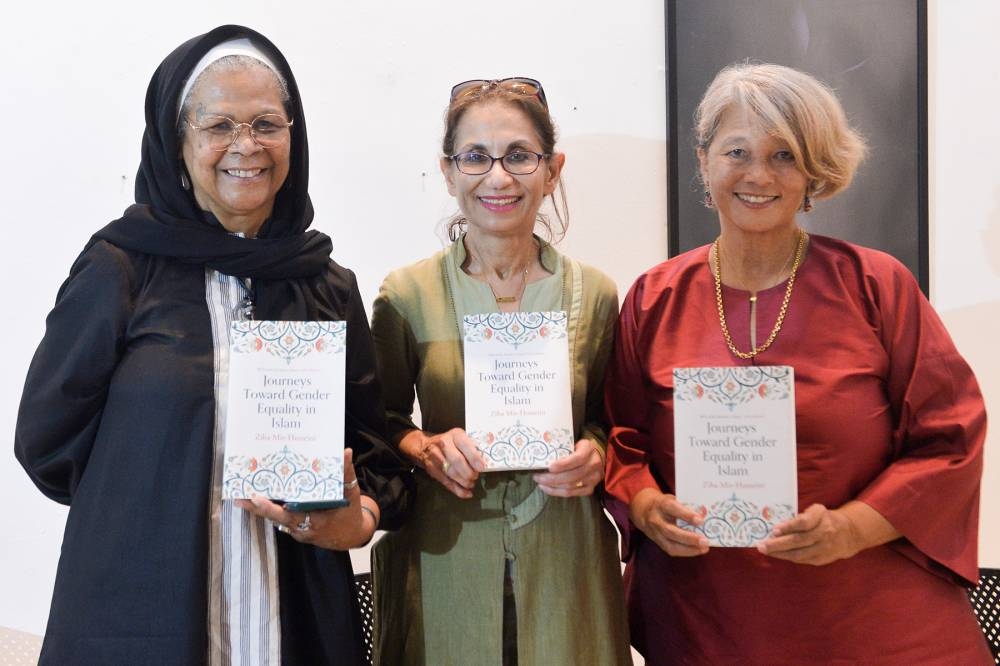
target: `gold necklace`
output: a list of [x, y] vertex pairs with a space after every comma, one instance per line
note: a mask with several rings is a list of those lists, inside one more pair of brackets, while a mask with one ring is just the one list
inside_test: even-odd
[[526, 281], [529, 268], [527, 264], [522, 272], [522, 277], [520, 290], [516, 296], [499, 296], [494, 288], [492, 283], [486, 270], [482, 273], [494, 297], [497, 304], [505, 304], [519, 302], [526, 288]]
[[799, 238], [784, 297], [774, 326], [766, 341], [749, 352], [741, 352], [735, 346], [728, 328], [723, 304], [719, 240], [721, 236], [714, 241], [711, 249], [714, 254], [715, 282], [715, 290], [718, 313], [722, 332], [728, 347], [733, 354], [742, 359], [751, 359], [766, 350], [773, 343], [781, 329], [789, 304], [797, 272], [808, 235], [803, 231], [799, 229]]
[[486, 266], [479, 256], [477, 252], [468, 247], [469, 252], [481, 267], [481, 274], [488, 286], [497, 304], [506, 304], [518, 302], [522, 297], [526, 288], [528, 272], [531, 264], [530, 260], [525, 264], [521, 274], [521, 283], [520, 288], [516, 296], [499, 296], [489, 276], [489, 272]]

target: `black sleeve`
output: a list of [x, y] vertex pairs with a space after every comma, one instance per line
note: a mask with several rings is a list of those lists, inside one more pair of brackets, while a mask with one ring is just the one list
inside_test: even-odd
[[56, 502], [69, 504], [85, 470], [100, 424], [111, 379], [119, 362], [131, 309], [134, 272], [126, 255], [116, 247], [102, 241], [88, 246], [76, 260], [68, 277], [59, 290], [54, 308], [47, 317], [45, 334], [31, 362], [20, 402], [15, 434], [15, 456], [41, 491]]
[[375, 499], [381, 510], [380, 529], [397, 529], [409, 514], [415, 487], [412, 469], [387, 442], [385, 412], [381, 388], [377, 378], [373, 343], [367, 317], [353, 272], [342, 269], [347, 275], [346, 296], [344, 308], [347, 330], [345, 445], [353, 449], [356, 470], [363, 493]]

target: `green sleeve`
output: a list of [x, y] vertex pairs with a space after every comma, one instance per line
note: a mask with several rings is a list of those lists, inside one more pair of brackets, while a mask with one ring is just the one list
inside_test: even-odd
[[377, 373], [383, 389], [390, 442], [396, 445], [407, 432], [417, 428], [412, 419], [415, 396], [415, 383], [419, 366], [414, 335], [406, 318], [400, 312], [394, 303], [400, 301], [386, 278], [373, 305], [371, 330], [375, 347]]

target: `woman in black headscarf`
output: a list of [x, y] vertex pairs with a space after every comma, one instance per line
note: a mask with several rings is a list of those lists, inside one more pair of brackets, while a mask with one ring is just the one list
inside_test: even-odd
[[[308, 228], [314, 215], [309, 197], [306, 126], [294, 78], [282, 54], [264, 36], [241, 26], [223, 26], [183, 43], [160, 64], [146, 92], [146, 124], [134, 206], [95, 235], [77, 259], [61, 289], [27, 377], [17, 423], [15, 453], [37, 486], [49, 497], [70, 507], [42, 657], [42, 663], [359, 663], [364, 657], [348, 549], [368, 542], [376, 528], [394, 529], [407, 512], [412, 482], [406, 467], [385, 443], [382, 398], [377, 384], [367, 320], [353, 273], [330, 261], [331, 239]], [[231, 502], [219, 499], [229, 322], [248, 317], [282, 320], [346, 320], [348, 341], [345, 435], [345, 468], [346, 508], [302, 514], [262, 500]]]

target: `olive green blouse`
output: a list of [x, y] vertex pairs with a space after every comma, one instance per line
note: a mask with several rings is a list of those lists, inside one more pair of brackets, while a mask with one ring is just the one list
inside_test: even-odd
[[[615, 531], [596, 497], [550, 498], [534, 484], [531, 471], [482, 473], [472, 499], [459, 499], [418, 470], [418, 491], [413, 517], [401, 530], [386, 535], [373, 549], [373, 572], [376, 594], [376, 660], [382, 664], [501, 664], [504, 567], [509, 561], [513, 575], [519, 664], [631, 664]], [[418, 399], [423, 429], [434, 434], [464, 425], [464, 370], [460, 329], [463, 315], [498, 311], [489, 285], [468, 276], [460, 269], [467, 256], [462, 239], [432, 257], [391, 273], [385, 280], [373, 308], [372, 330], [393, 442], [416, 426], [413, 420], [414, 398]], [[540, 262], [552, 275], [526, 286], [520, 307], [527, 311], [563, 310], [568, 313], [574, 427], [578, 438], [586, 437], [604, 450], [603, 378], [618, 312], [615, 284], [603, 273], [561, 255], [550, 245], [540, 241]]]

